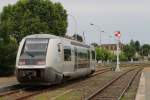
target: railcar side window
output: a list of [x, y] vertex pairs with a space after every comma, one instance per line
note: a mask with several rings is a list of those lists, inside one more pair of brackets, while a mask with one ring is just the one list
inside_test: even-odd
[[89, 67], [90, 55], [90, 54], [89, 50], [81, 48], [78, 48], [78, 68], [85, 68]]
[[92, 51], [92, 59], [95, 59], [95, 53], [96, 52]]
[[71, 48], [67, 46], [64, 46], [64, 61], [71, 61]]

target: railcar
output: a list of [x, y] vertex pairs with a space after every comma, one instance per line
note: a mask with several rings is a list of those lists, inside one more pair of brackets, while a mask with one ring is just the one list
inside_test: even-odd
[[95, 49], [83, 43], [73, 40], [65, 38], [47, 34], [34, 34], [36, 35], [31, 35], [24, 37], [20, 43], [16, 59], [16, 76], [18, 81], [22, 84], [48, 85], [60, 83], [64, 80], [68, 80], [80, 77], [86, 76], [92, 74], [95, 70], [95, 62], [96, 64], [95, 55]]

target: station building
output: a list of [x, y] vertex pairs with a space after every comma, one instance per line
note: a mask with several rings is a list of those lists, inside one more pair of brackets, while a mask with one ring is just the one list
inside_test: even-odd
[[[106, 49], [110, 51], [114, 54], [116, 55], [117, 54], [116, 50], [117, 52], [117, 45], [115, 44], [102, 44], [101, 47]], [[121, 43], [119, 43], [119, 51], [120, 53], [123, 49], [123, 48], [125, 45]]]

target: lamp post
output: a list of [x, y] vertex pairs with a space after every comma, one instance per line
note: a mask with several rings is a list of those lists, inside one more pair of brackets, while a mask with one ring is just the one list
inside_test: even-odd
[[73, 14], [68, 13], [68, 15], [69, 15], [73, 18], [75, 26], [75, 34], [74, 32], [75, 36], [76, 41], [77, 39], [77, 21], [75, 17], [76, 16], [71, 15]]
[[99, 26], [92, 23], [90, 23], [91, 26], [95, 26], [100, 32], [99, 41], [99, 45], [101, 48], [102, 43], [101, 36], [102, 38], [101, 33], [105, 31], [101, 31], [101, 28]]

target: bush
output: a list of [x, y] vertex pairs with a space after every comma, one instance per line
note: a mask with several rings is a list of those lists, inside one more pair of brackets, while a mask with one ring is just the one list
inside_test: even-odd
[[2, 66], [0, 68], [0, 77], [5, 76], [10, 76], [14, 74], [14, 67], [8, 67], [4, 66], [6, 67]]
[[101, 48], [97, 47], [96, 50], [96, 57], [97, 61], [101, 60], [104, 61], [108, 61], [106, 60], [113, 61], [115, 59], [115, 55], [113, 53], [108, 50], [104, 48]]
[[128, 58], [126, 57], [124, 52], [121, 52], [119, 56], [121, 62], [122, 61], [128, 61]]
[[15, 39], [11, 37], [10, 36], [8, 40], [7, 38], [7, 41], [4, 40], [0, 42], [0, 76], [6, 75], [10, 74], [9, 75], [14, 73], [15, 63], [16, 58], [17, 48], [18, 47], [17, 43]]

